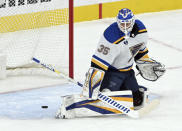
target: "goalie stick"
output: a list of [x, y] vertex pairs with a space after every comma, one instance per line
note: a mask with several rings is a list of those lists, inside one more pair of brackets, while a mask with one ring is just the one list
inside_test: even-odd
[[[130, 117], [135, 118], [139, 118], [143, 116], [152, 110], [159, 104], [159, 100], [154, 100], [149, 104], [142, 108], [138, 110], [135, 110], [131, 109], [128, 107], [124, 105], [119, 103], [111, 98], [111, 97], [104, 95], [100, 92], [99, 91], [98, 98], [98, 99], [107, 104], [127, 115]], [[49, 64], [44, 63], [39, 60], [38, 59], [33, 57], [32, 60], [38, 64], [39, 64], [48, 69], [58, 74], [62, 77], [73, 83], [79, 85], [77, 86], [83, 87], [83, 84], [79, 83], [81, 82], [76, 81], [73, 79], [67, 76], [59, 71], [55, 69]]]

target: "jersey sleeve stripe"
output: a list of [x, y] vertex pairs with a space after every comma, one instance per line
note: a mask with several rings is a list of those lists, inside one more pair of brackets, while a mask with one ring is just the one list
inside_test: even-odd
[[110, 64], [102, 59], [95, 55], [92, 56], [92, 57], [100, 61], [104, 64], [108, 66], [110, 66]]
[[105, 70], [108, 70], [108, 67], [103, 64], [97, 60], [93, 58], [92, 59], [91, 61], [97, 65]]
[[148, 54], [148, 49], [147, 49], [143, 51], [139, 51], [139, 53], [135, 56], [134, 60], [135, 58], [135, 61], [141, 58], [147, 54]]
[[105, 70], [108, 70], [108, 68], [110, 65], [110, 64], [98, 57], [94, 55], [93, 54], [92, 59], [91, 61], [97, 65]]
[[145, 46], [145, 48], [139, 51], [139, 53], [143, 53], [148, 51], [148, 50]]
[[117, 44], [121, 42], [123, 39], [124, 41], [124, 36], [120, 38], [114, 42], [113, 43], [113, 44]]
[[147, 30], [146, 29], [142, 29], [137, 32], [142, 33], [147, 32]]

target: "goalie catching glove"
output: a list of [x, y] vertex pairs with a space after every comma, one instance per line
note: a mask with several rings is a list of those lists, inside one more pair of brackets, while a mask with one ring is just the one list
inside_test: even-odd
[[139, 74], [145, 79], [151, 81], [155, 81], [159, 78], [164, 74], [166, 70], [164, 65], [159, 62], [156, 61], [150, 58], [144, 58], [142, 59], [136, 60], [136, 68], [139, 70]]

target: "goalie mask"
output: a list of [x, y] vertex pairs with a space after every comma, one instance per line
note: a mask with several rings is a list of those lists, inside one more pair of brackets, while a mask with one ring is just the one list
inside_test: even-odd
[[135, 18], [134, 15], [131, 10], [130, 10], [126, 8], [122, 9], [121, 9], [118, 14], [117, 17], [117, 23], [120, 30], [124, 33], [125, 33], [126, 36], [130, 36], [129, 35], [132, 30], [133, 26], [135, 22]]

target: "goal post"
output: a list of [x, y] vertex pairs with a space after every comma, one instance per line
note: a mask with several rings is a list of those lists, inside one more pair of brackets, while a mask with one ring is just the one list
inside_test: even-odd
[[73, 0], [69, 0], [69, 77], [73, 78], [74, 76], [74, 43], [73, 45], [74, 41], [74, 2]]
[[[74, 53], [73, 36], [74, 20], [73, 15], [74, 7], [73, 0], [64, 1], [60, 0], [5, 0], [0, 2], [0, 48], [7, 57], [6, 68], [8, 72], [8, 75], [30, 74], [31, 75], [41, 74], [45, 75], [47, 71], [42, 68], [32, 61], [32, 57], [36, 57], [40, 59], [46, 63], [54, 66], [58, 69], [72, 78], [74, 77], [73, 69], [74, 67]], [[48, 71], [47, 76], [50, 72]]]

